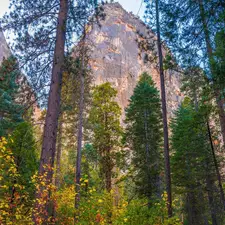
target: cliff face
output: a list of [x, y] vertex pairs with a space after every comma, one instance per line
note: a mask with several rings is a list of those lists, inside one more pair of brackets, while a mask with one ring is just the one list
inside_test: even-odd
[[[107, 81], [111, 82], [118, 92], [118, 98], [117, 100], [123, 110], [128, 104], [128, 100], [133, 93], [133, 90], [136, 85], [140, 75], [145, 71], [149, 73], [155, 82], [159, 90], [160, 86], [160, 79], [158, 70], [157, 59], [146, 62], [146, 58], [153, 58], [156, 51], [156, 36], [141, 20], [132, 14], [125, 11], [119, 3], [112, 3], [104, 5], [104, 12], [106, 15], [105, 19], [100, 21], [101, 26], [100, 27], [96, 24], [88, 30], [88, 36], [92, 46], [91, 65], [94, 76], [95, 84], [100, 84]], [[171, 71], [166, 71], [165, 75], [167, 95], [168, 112], [168, 116], [171, 117], [175, 109], [176, 110], [182, 99], [180, 91], [180, 78], [179, 74]], [[145, 48], [146, 42], [148, 39], [148, 45], [151, 46], [151, 50]], [[164, 56], [167, 50], [163, 49]]]
[[0, 33], [0, 64], [2, 61], [3, 57], [8, 58], [10, 54], [10, 51], [7, 44], [3, 33], [2, 32], [1, 30]]

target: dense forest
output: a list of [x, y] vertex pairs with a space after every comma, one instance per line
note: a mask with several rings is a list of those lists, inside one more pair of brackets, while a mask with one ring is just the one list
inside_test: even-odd
[[[14, 41], [10, 44], [11, 56], [3, 58], [0, 67], [0, 224], [7, 225], [45, 225], [49, 224], [69, 225], [73, 224], [164, 225], [225, 225], [225, 46], [225, 0], [142, 0], [145, 10], [142, 24], [154, 33], [154, 37], [141, 37], [143, 42], [136, 44], [148, 50], [143, 59], [154, 65], [160, 82], [158, 87], [151, 73], [142, 70], [124, 109], [118, 102], [118, 91], [111, 82], [94, 83], [93, 67], [91, 61], [92, 44], [88, 38], [91, 27], [96, 26], [101, 28], [101, 23], [107, 16], [104, 6], [114, 2], [92, 0], [10, 0], [10, 11], [0, 19], [1, 32], [12, 32]], [[168, 116], [166, 75], [168, 71], [179, 75], [182, 96], [178, 108]], [[35, 106], [39, 109], [41, 115], [35, 117]], [[137, 27], [135, 31], [139, 36], [143, 36]], [[23, 91], [23, 85], [29, 86], [28, 91]], [[27, 83], [21, 82], [23, 76]]]

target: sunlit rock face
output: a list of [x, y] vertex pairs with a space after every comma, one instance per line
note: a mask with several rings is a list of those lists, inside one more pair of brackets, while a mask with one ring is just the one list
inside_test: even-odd
[[0, 63], [2, 62], [3, 58], [3, 57], [8, 58], [10, 54], [10, 51], [6, 42], [4, 35], [2, 31], [0, 31]]
[[[157, 50], [155, 34], [138, 18], [131, 13], [126, 12], [119, 3], [104, 4], [105, 19], [100, 21], [101, 26], [95, 24], [90, 28], [88, 30], [88, 36], [92, 46], [91, 65], [93, 72], [95, 84], [100, 84], [104, 82], [111, 82], [118, 92], [118, 96], [117, 100], [123, 111], [124, 116], [124, 109], [129, 103], [129, 99], [133, 93], [133, 90], [137, 83], [141, 74], [146, 71], [151, 75], [157, 86], [160, 90], [160, 80], [158, 68], [158, 59], [147, 61], [145, 57], [149, 58], [153, 57]], [[180, 76], [178, 73], [171, 71], [166, 71], [165, 73], [167, 97], [167, 103], [168, 117], [171, 117], [180, 104], [182, 97], [180, 90]], [[140, 47], [140, 43], [146, 41], [147, 39], [152, 50], [145, 50], [144, 47]], [[166, 50], [163, 48], [163, 54], [166, 55]]]

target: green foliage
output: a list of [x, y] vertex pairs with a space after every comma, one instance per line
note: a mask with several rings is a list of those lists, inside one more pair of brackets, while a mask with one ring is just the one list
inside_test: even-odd
[[31, 212], [32, 200], [26, 190], [27, 188], [21, 182], [22, 177], [17, 168], [16, 161], [12, 149], [10, 149], [8, 145], [8, 141], [13, 142], [13, 141], [10, 137], [7, 141], [4, 137], [0, 139], [0, 213], [0, 224], [14, 225], [28, 224], [32, 224], [31, 216]]
[[135, 171], [133, 175], [138, 193], [143, 195], [149, 198], [149, 200], [157, 194], [160, 195], [160, 179], [159, 174], [161, 170], [161, 151], [162, 129], [161, 110], [159, 93], [151, 77], [147, 73], [143, 73], [137, 85], [134, 90], [134, 94], [130, 97], [129, 105], [126, 110], [126, 117], [125, 121], [126, 125], [125, 142], [127, 146], [131, 151], [131, 164]]
[[138, 199], [131, 201], [128, 205], [124, 215], [126, 219], [127, 223], [124, 224], [136, 225], [139, 224], [153, 225], [173, 225], [180, 225], [182, 224], [180, 220], [180, 219], [175, 216], [168, 218], [167, 213], [166, 200], [166, 196], [164, 193], [162, 200], [153, 203], [152, 207], [150, 208], [147, 207], [147, 199]]
[[[213, 162], [207, 130], [206, 117], [206, 112], [204, 108], [200, 106], [198, 111], [196, 111], [195, 106], [186, 100], [178, 110], [175, 117], [172, 121], [171, 128], [172, 129], [171, 144], [173, 153], [171, 158], [172, 174], [172, 181], [174, 185], [174, 192], [177, 194], [182, 196], [183, 200], [183, 207], [185, 214], [185, 218], [188, 222], [188, 224], [203, 224], [203, 214], [210, 222], [210, 207], [217, 207], [216, 204], [220, 204], [218, 198], [218, 194], [213, 191], [215, 187], [216, 183], [215, 166]], [[211, 203], [205, 200], [209, 197], [213, 197], [214, 205], [212, 206]], [[219, 209], [217, 209], [217, 216], [221, 213]]]
[[221, 97], [224, 98], [225, 94], [225, 80], [224, 76], [225, 66], [225, 30], [223, 30], [221, 31], [216, 33], [215, 38], [215, 42], [216, 46], [213, 59], [212, 61], [212, 65], [214, 69], [215, 73], [214, 80], [216, 86], [217, 84], [217, 88], [221, 91]]
[[93, 133], [93, 146], [97, 151], [99, 157], [100, 163], [100, 173], [104, 176], [105, 184], [109, 191], [111, 188], [112, 169], [116, 164], [116, 159], [121, 158], [117, 156], [121, 153], [117, 150], [119, 150], [122, 131], [120, 124], [121, 109], [118, 104], [114, 99], [115, 99], [117, 93], [115, 89], [111, 87], [111, 83], [105, 83], [94, 88], [92, 106], [90, 110], [89, 118], [89, 122]]
[[[124, 192], [121, 188], [115, 192], [115, 191], [108, 192], [104, 191], [100, 191], [94, 186], [89, 185], [89, 180], [85, 179], [82, 179], [81, 184], [81, 191], [83, 192], [83, 196], [80, 203], [79, 214], [79, 219], [78, 224], [82, 225], [89, 224], [109, 224], [110, 219], [110, 224], [117, 225], [135, 225], [139, 224], [154, 225], [167, 225], [171, 224], [176, 225], [180, 225], [181, 223], [179, 219], [175, 216], [169, 219], [167, 215], [166, 200], [166, 194], [163, 194], [161, 200], [153, 203], [152, 207], [149, 210], [148, 205], [148, 200], [144, 198], [134, 199], [128, 202], [125, 196], [126, 196]], [[61, 190], [56, 193], [57, 207], [57, 224], [64, 224], [73, 225], [74, 203], [74, 186], [69, 186]]]
[[7, 59], [3, 59], [2, 65], [0, 67], [0, 137], [4, 136], [10, 132], [18, 123], [22, 121], [22, 107], [18, 104], [16, 102], [19, 87], [17, 83], [19, 78], [20, 73], [18, 67], [17, 60], [13, 57], [11, 57]]
[[11, 135], [10, 139], [8, 142], [7, 146], [12, 150], [15, 161], [17, 168], [17, 170], [20, 175], [20, 179], [18, 182], [22, 185], [26, 187], [26, 191], [30, 193], [31, 194], [33, 194], [34, 190], [34, 186], [33, 185], [30, 181], [31, 177], [34, 175], [38, 168], [38, 156], [35, 139], [33, 135], [33, 129], [31, 125], [27, 122], [21, 122], [15, 129]]
[[182, 78], [182, 84], [181, 91], [185, 93], [190, 99], [194, 105], [198, 108], [198, 105], [204, 102], [210, 103], [210, 101], [213, 97], [212, 95], [212, 91], [207, 81], [207, 79], [206, 75], [202, 69], [198, 67], [189, 67], [191, 68], [187, 68], [184, 72], [184, 76]]

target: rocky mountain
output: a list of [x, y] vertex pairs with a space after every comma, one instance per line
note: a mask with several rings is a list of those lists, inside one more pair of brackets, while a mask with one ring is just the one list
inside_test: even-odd
[[[108, 3], [103, 6], [105, 15], [105, 18], [100, 20], [101, 27], [97, 24], [88, 27], [88, 38], [91, 48], [91, 58], [90, 62], [93, 72], [94, 80], [95, 84], [100, 84], [107, 81], [111, 82], [118, 92], [117, 101], [123, 110], [128, 105], [128, 101], [133, 92], [133, 90], [136, 85], [140, 75], [146, 71], [151, 75], [157, 86], [160, 90], [160, 80], [158, 68], [158, 64], [156, 42], [156, 36], [148, 26], [136, 16], [124, 10], [119, 3]], [[170, 118], [178, 107], [183, 97], [180, 91], [181, 82], [180, 81], [181, 76], [179, 73], [169, 70], [165, 71], [165, 79], [167, 95], [167, 103], [168, 117]], [[7, 45], [6, 41], [2, 32], [0, 32], [0, 63], [4, 55], [6, 57], [10, 56], [10, 51]], [[168, 51], [164, 46], [163, 52], [164, 56]]]
[[[91, 59], [91, 66], [93, 70], [95, 84], [100, 84], [107, 81], [111, 82], [118, 92], [118, 96], [117, 100], [123, 110], [128, 104], [128, 100], [132, 94], [140, 75], [146, 71], [151, 75], [159, 90], [160, 87], [160, 80], [158, 68], [158, 61], [157, 57], [156, 36], [144, 22], [134, 15], [125, 11], [119, 3], [110, 3], [103, 6], [105, 15], [105, 18], [100, 21], [101, 26], [95, 24], [88, 28], [88, 39], [91, 43], [92, 48]], [[180, 74], [173, 71], [167, 70], [165, 73], [165, 78], [167, 95], [168, 115], [170, 118], [179, 105], [182, 99], [182, 95], [180, 91], [181, 82], [180, 81]], [[164, 56], [168, 52], [164, 46], [163, 52]]]

